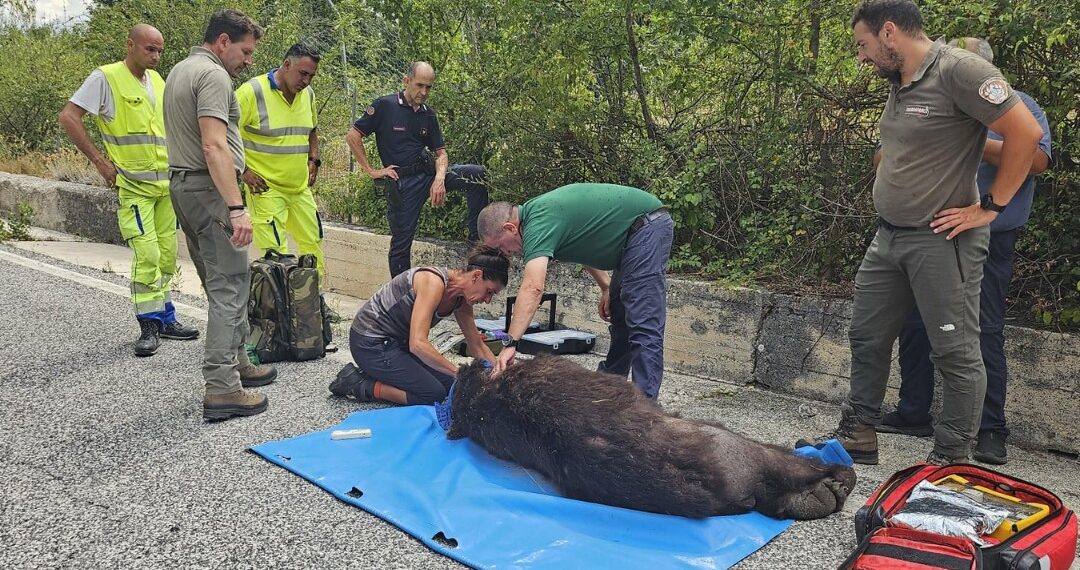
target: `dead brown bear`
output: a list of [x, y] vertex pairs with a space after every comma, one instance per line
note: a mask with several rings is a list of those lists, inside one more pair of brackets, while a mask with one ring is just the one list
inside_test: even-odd
[[789, 450], [752, 441], [718, 425], [669, 416], [622, 377], [588, 370], [570, 361], [555, 357], [543, 357], [513, 365], [495, 380], [479, 361], [460, 369], [451, 404], [452, 420], [448, 436], [452, 439], [468, 437], [494, 455], [542, 473], [565, 497], [633, 509], [695, 518], [758, 511], [772, 517], [806, 520], [824, 517], [840, 509], [856, 481], [855, 470], [793, 455]]

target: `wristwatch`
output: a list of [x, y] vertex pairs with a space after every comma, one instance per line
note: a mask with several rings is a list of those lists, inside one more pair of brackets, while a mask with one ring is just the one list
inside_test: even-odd
[[1003, 212], [1006, 209], [1007, 205], [998, 205], [994, 203], [992, 197], [988, 194], [981, 197], [980, 207], [985, 210], [993, 211], [999, 213]]
[[309, 157], [309, 162], [314, 163], [314, 164], [317, 168], [321, 167], [321, 159], [316, 157]]
[[508, 336], [501, 341], [503, 346], [506, 348], [517, 348], [519, 344], [520, 340], [515, 338]]

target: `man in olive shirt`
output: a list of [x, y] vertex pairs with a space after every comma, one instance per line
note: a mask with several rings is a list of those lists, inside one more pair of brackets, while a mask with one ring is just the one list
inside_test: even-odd
[[[859, 63], [873, 64], [877, 73], [891, 82], [890, 94], [880, 121], [882, 155], [872, 196], [881, 221], [856, 276], [852, 320], [849, 333], [852, 357], [851, 386], [838, 428], [821, 439], [837, 438], [857, 463], [876, 464], [879, 456], [875, 426], [881, 423], [881, 407], [890, 370], [892, 347], [905, 320], [916, 305], [925, 320], [935, 365], [943, 376], [942, 411], [928, 463], [944, 464], [968, 458], [987, 381], [979, 347], [979, 296], [989, 235], [989, 225], [1010, 200], [1028, 172], [1042, 134], [1038, 124], [995, 67], [972, 53], [932, 41], [923, 33], [921, 13], [912, 0], [862, 0], [851, 19]], [[1004, 138], [999, 173], [986, 199], [980, 203], [975, 180], [989, 126]]]
[[[505, 202], [492, 203], [480, 212], [477, 231], [487, 245], [497, 247], [510, 254], [523, 254], [525, 268], [511, 323], [506, 324], [510, 340], [500, 354], [494, 368], [496, 375], [513, 362], [518, 344], [539, 306], [544, 289], [549, 260], [579, 263], [592, 275], [601, 289], [600, 317], [610, 322], [610, 350], [598, 370], [624, 376], [633, 371], [633, 381], [650, 399], [656, 399], [663, 376], [663, 343], [666, 318], [666, 270], [673, 240], [673, 220], [658, 198], [642, 190], [618, 185], [577, 183], [561, 187], [531, 200], [519, 207]], [[609, 281], [607, 270], [614, 270]]]
[[202, 414], [207, 421], [259, 414], [267, 408], [267, 396], [243, 388], [268, 384], [277, 374], [270, 366], [254, 366], [249, 362], [244, 346], [249, 330], [246, 312], [249, 290], [247, 247], [252, 239], [252, 225], [239, 191], [238, 176], [245, 169], [244, 153], [238, 129], [240, 112], [231, 81], [251, 64], [251, 56], [263, 30], [244, 14], [234, 10], [220, 10], [211, 17], [201, 47], [192, 47], [190, 55], [172, 69], [167, 80], [164, 107], [170, 175], [170, 194], [180, 225], [186, 235], [189, 251], [207, 295], [209, 307], [203, 373], [206, 386]]

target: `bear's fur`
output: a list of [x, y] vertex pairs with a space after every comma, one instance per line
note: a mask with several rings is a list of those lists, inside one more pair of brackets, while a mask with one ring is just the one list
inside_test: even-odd
[[452, 421], [448, 436], [453, 439], [468, 437], [495, 456], [534, 470], [551, 480], [565, 497], [633, 509], [695, 518], [758, 511], [775, 518], [815, 519], [839, 511], [856, 481], [854, 469], [833, 465], [797, 456], [780, 447], [758, 443], [725, 429], [722, 425], [678, 418], [667, 414], [622, 377], [591, 371], [560, 357], [543, 357], [513, 365], [494, 380], [479, 360], [459, 371], [452, 401]]

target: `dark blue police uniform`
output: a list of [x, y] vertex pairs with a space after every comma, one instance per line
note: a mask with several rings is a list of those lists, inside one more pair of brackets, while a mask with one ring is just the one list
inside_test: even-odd
[[[387, 215], [392, 235], [389, 253], [389, 267], [391, 275], [395, 276], [411, 267], [411, 247], [422, 206], [428, 200], [434, 176], [418, 166], [425, 148], [433, 152], [445, 147], [435, 110], [425, 104], [416, 111], [407, 103], [402, 91], [376, 99], [353, 125], [364, 136], [375, 135], [378, 152], [383, 166], [397, 165], [399, 174], [400, 203], [388, 200]], [[480, 165], [465, 164], [450, 166], [445, 181], [446, 192], [465, 190], [469, 213], [468, 228], [470, 241], [478, 241], [477, 215], [489, 202], [486, 180], [486, 169]]]

